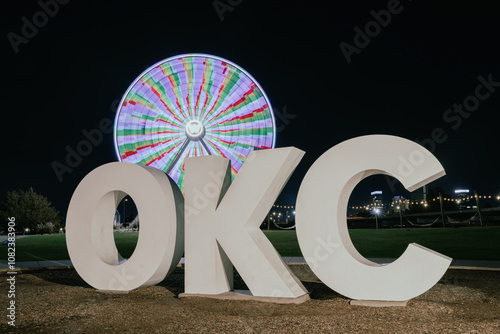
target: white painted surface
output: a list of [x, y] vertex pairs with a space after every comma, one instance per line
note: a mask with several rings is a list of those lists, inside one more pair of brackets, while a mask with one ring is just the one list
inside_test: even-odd
[[391, 301], [405, 301], [424, 293], [439, 281], [451, 262], [451, 258], [415, 244], [410, 244], [402, 256], [393, 263], [383, 266], [365, 259], [354, 247], [348, 233], [346, 217], [348, 201], [352, 190], [362, 179], [375, 174], [387, 174], [397, 178], [410, 192], [444, 175], [444, 169], [436, 158], [423, 147], [411, 141], [398, 137], [383, 135], [372, 135], [350, 139], [335, 146], [323, 154], [310, 168], [302, 182], [298, 195], [296, 207], [296, 227], [298, 239], [303, 255], [313, 271], [324, 283], [337, 292], [352, 299]]
[[259, 228], [285, 184], [302, 157], [305, 153], [295, 148], [282, 148], [278, 149], [255, 151], [251, 152], [230, 186], [230, 160], [219, 157], [210, 156], [185, 159], [185, 204], [186, 239], [185, 260], [185, 293], [190, 294], [220, 294], [232, 290], [232, 262], [254, 296], [296, 298], [307, 293], [306, 289], [290, 270], [270, 242]]
[[[127, 291], [143, 286], [153, 285], [163, 280], [178, 264], [184, 250], [183, 197], [176, 184], [163, 172], [156, 169], [123, 162], [115, 162], [98, 167], [86, 176], [79, 184], [72, 197], [68, 210], [66, 230], [67, 245], [70, 258], [79, 275], [90, 285], [100, 290]], [[127, 194], [132, 197], [139, 212], [141, 224], [137, 245], [131, 257], [125, 263], [115, 247], [113, 232], [113, 218], [118, 204]]]

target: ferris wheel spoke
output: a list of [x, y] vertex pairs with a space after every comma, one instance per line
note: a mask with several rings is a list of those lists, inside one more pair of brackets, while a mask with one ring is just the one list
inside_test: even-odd
[[166, 171], [167, 174], [169, 174], [177, 163], [180, 158], [191, 141], [191, 139], [187, 138], [178, 151], [175, 156], [173, 160], [170, 164]]
[[209, 155], [213, 155], [212, 154], [208, 147], [203, 139], [200, 139], [200, 141], [203, 146], [208, 153]]

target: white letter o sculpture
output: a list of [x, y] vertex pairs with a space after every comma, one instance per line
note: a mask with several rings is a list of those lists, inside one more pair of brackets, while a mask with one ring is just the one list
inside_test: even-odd
[[[99, 290], [128, 291], [139, 287], [153, 285], [163, 280], [175, 267], [179, 262], [184, 249], [184, 227], [183, 220], [184, 202], [182, 194], [175, 183], [163, 172], [156, 169], [123, 162], [115, 162], [98, 167], [86, 176], [79, 184], [73, 195], [68, 209], [66, 233], [67, 246], [71, 261], [78, 274], [90, 285]], [[140, 231], [135, 251], [125, 263], [116, 249], [113, 233], [113, 220], [117, 206], [127, 194], [132, 197], [138, 210], [140, 219]]]
[[[303, 180], [298, 193], [296, 208], [296, 224], [297, 236], [302, 253], [312, 270], [321, 281], [337, 292], [352, 299], [363, 300], [396, 301], [406, 301], [423, 293], [432, 287], [443, 275], [451, 262], [450, 258], [414, 243], [410, 244], [401, 257], [391, 264], [383, 265], [371, 262], [362, 256], [353, 245], [348, 232], [346, 219], [348, 202], [351, 192], [362, 179], [375, 174], [385, 174], [396, 177], [410, 192], [444, 175], [444, 169], [437, 159], [427, 150], [414, 142], [399, 137], [384, 135], [370, 135], [347, 140], [335, 146], [323, 154], [310, 168]], [[411, 162], [417, 153], [421, 158], [416, 165], [409, 168]]]

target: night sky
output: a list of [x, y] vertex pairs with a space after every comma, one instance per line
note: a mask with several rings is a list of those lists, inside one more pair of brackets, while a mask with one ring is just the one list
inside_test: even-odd
[[[420, 1], [348, 1], [344, 2], [282, 1], [122, 1], [112, 2], [73, 0], [49, 8], [50, 15], [39, 14], [43, 9], [37, 1], [8, 0], [2, 2], [2, 138], [0, 197], [8, 190], [33, 188], [50, 199], [61, 213], [65, 214], [72, 193], [82, 178], [96, 167], [116, 160], [112, 132], [106, 131], [101, 142], [59, 181], [51, 165], [55, 161], [65, 164], [68, 147], [75, 149], [79, 142], [86, 139], [82, 131], [98, 130], [101, 123], [113, 120], [117, 102], [135, 78], [151, 65], [165, 58], [184, 53], [208, 53], [228, 59], [248, 71], [262, 86], [275, 110], [279, 111], [276, 147], [294, 146], [307, 152], [278, 200], [279, 204], [294, 205], [299, 185], [308, 168], [326, 150], [347, 139], [367, 134], [388, 134], [421, 141], [430, 139], [434, 130], [440, 128], [446, 140], [435, 145], [433, 152], [443, 165], [447, 175], [429, 185], [452, 193], [455, 188], [475, 189], [481, 194], [491, 195], [500, 193], [499, 153], [500, 67], [500, 22], [494, 1], [440, 3]], [[402, 192], [399, 185], [393, 193], [384, 177], [373, 177], [362, 182], [351, 196], [351, 204], [365, 204], [371, 190], [383, 190], [387, 199]], [[370, 41], [358, 37], [355, 27], [365, 32], [365, 24], [375, 20], [374, 15], [385, 21], [382, 27], [370, 23]], [[461, 113], [453, 112], [454, 104], [470, 103]], [[41, 26], [34, 31], [22, 27], [35, 21]], [[491, 82], [488, 86], [475, 90], [482, 80]], [[340, 43], [351, 52], [346, 58]], [[386, 14], [389, 7], [392, 12], [390, 22]]]

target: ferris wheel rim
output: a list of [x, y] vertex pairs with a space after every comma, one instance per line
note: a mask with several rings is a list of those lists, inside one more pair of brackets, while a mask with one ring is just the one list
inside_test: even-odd
[[128, 95], [139, 80], [153, 69], [162, 64], [178, 59], [189, 57], [203, 57], [212, 59], [227, 63], [243, 73], [256, 85], [268, 105], [272, 122], [272, 144], [271, 149], [275, 148], [276, 136], [276, 122], [273, 109], [270, 101], [262, 87], [252, 75], [240, 66], [225, 58], [205, 53], [185, 53], [166, 58], [150, 66], [134, 79], [134, 80], [129, 86], [123, 95], [116, 111], [113, 126], [113, 137], [115, 154], [120, 162], [124, 162], [119, 151], [117, 136], [118, 125], [118, 121], [123, 104]]

